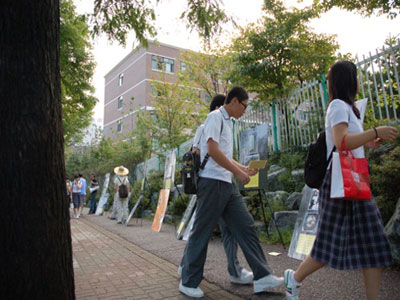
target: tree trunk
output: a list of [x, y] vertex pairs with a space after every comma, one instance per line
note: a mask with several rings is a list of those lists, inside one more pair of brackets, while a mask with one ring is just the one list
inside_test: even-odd
[[59, 51], [59, 0], [24, 1], [20, 0], [4, 0], [0, 10], [0, 177], [1, 205], [2, 211], [0, 219], [1, 236], [0, 241], [0, 299], [75, 299], [70, 228], [68, 203], [66, 198], [62, 120], [61, 109]]

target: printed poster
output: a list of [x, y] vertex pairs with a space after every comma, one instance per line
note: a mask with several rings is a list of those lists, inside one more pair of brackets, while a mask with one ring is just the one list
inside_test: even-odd
[[[268, 131], [269, 129], [268, 124], [265, 123], [260, 125], [253, 127], [248, 128], [242, 131], [240, 135], [240, 142], [239, 146], [240, 154], [240, 163], [245, 166], [249, 165], [251, 161], [258, 161], [261, 165], [260, 161], [262, 162], [266, 161], [268, 153]], [[264, 169], [260, 169], [257, 175], [250, 177], [250, 182], [244, 186], [240, 184], [239, 186], [241, 190], [262, 188], [266, 188], [267, 169], [263, 168]]]
[[170, 189], [174, 187], [174, 179], [176, 163], [176, 150], [172, 150], [166, 157], [165, 163], [164, 174], [163, 188], [166, 189]]
[[98, 205], [96, 210], [95, 215], [99, 216], [103, 215], [104, 211], [104, 207], [109, 197], [108, 186], [109, 185], [110, 173], [106, 173], [105, 175], [105, 179], [103, 185], [103, 187]]
[[296, 221], [295, 229], [294, 229], [288, 253], [288, 256], [300, 260], [304, 260], [307, 255], [311, 252], [316, 236], [319, 218], [318, 209], [319, 203], [318, 199], [319, 195], [318, 189], [312, 189], [306, 185], [303, 189], [303, 196]]
[[151, 229], [157, 232], [160, 232], [162, 224], [165, 214], [167, 208], [170, 191], [169, 189], [161, 189], [159, 195], [158, 203], [155, 215]]

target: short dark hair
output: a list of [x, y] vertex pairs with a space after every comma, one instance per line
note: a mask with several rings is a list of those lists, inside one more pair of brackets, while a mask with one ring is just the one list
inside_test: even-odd
[[249, 99], [248, 95], [245, 89], [244, 88], [239, 86], [234, 86], [229, 92], [226, 98], [225, 103], [225, 104], [229, 104], [233, 98], [237, 98], [239, 102], [241, 102]]
[[74, 179], [76, 179], [80, 177], [78, 175], [74, 175]]
[[212, 100], [212, 101], [210, 105], [210, 112], [214, 111], [217, 108], [215, 107], [220, 107], [224, 105], [225, 100], [226, 96], [221, 94], [217, 94]]
[[78, 177], [83, 177], [82, 173], [77, 174], [80, 176]]

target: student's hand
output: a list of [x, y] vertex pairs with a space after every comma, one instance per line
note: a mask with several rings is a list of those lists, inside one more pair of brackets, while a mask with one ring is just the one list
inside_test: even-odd
[[247, 168], [247, 173], [249, 176], [253, 176], [257, 174], [258, 173], [258, 169], [256, 168]]
[[243, 171], [241, 170], [236, 174], [235, 174], [239, 181], [244, 185], [247, 185], [245, 184], [249, 183], [250, 179], [249, 175]]
[[377, 149], [381, 144], [382, 140], [381, 138], [378, 138], [374, 140], [367, 143], [366, 145], [371, 148], [373, 149]]
[[376, 128], [376, 129], [378, 133], [378, 138], [381, 138], [382, 140], [392, 142], [396, 138], [399, 133], [397, 129], [397, 128], [390, 126], [380, 126]]

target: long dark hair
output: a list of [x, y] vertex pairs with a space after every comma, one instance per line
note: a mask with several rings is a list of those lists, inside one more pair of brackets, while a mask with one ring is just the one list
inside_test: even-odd
[[354, 104], [356, 95], [358, 90], [357, 69], [356, 65], [349, 61], [338, 61], [332, 65], [329, 71], [328, 76], [328, 84], [329, 102], [335, 99], [339, 99], [351, 105], [354, 112], [359, 119], [361, 114]]

